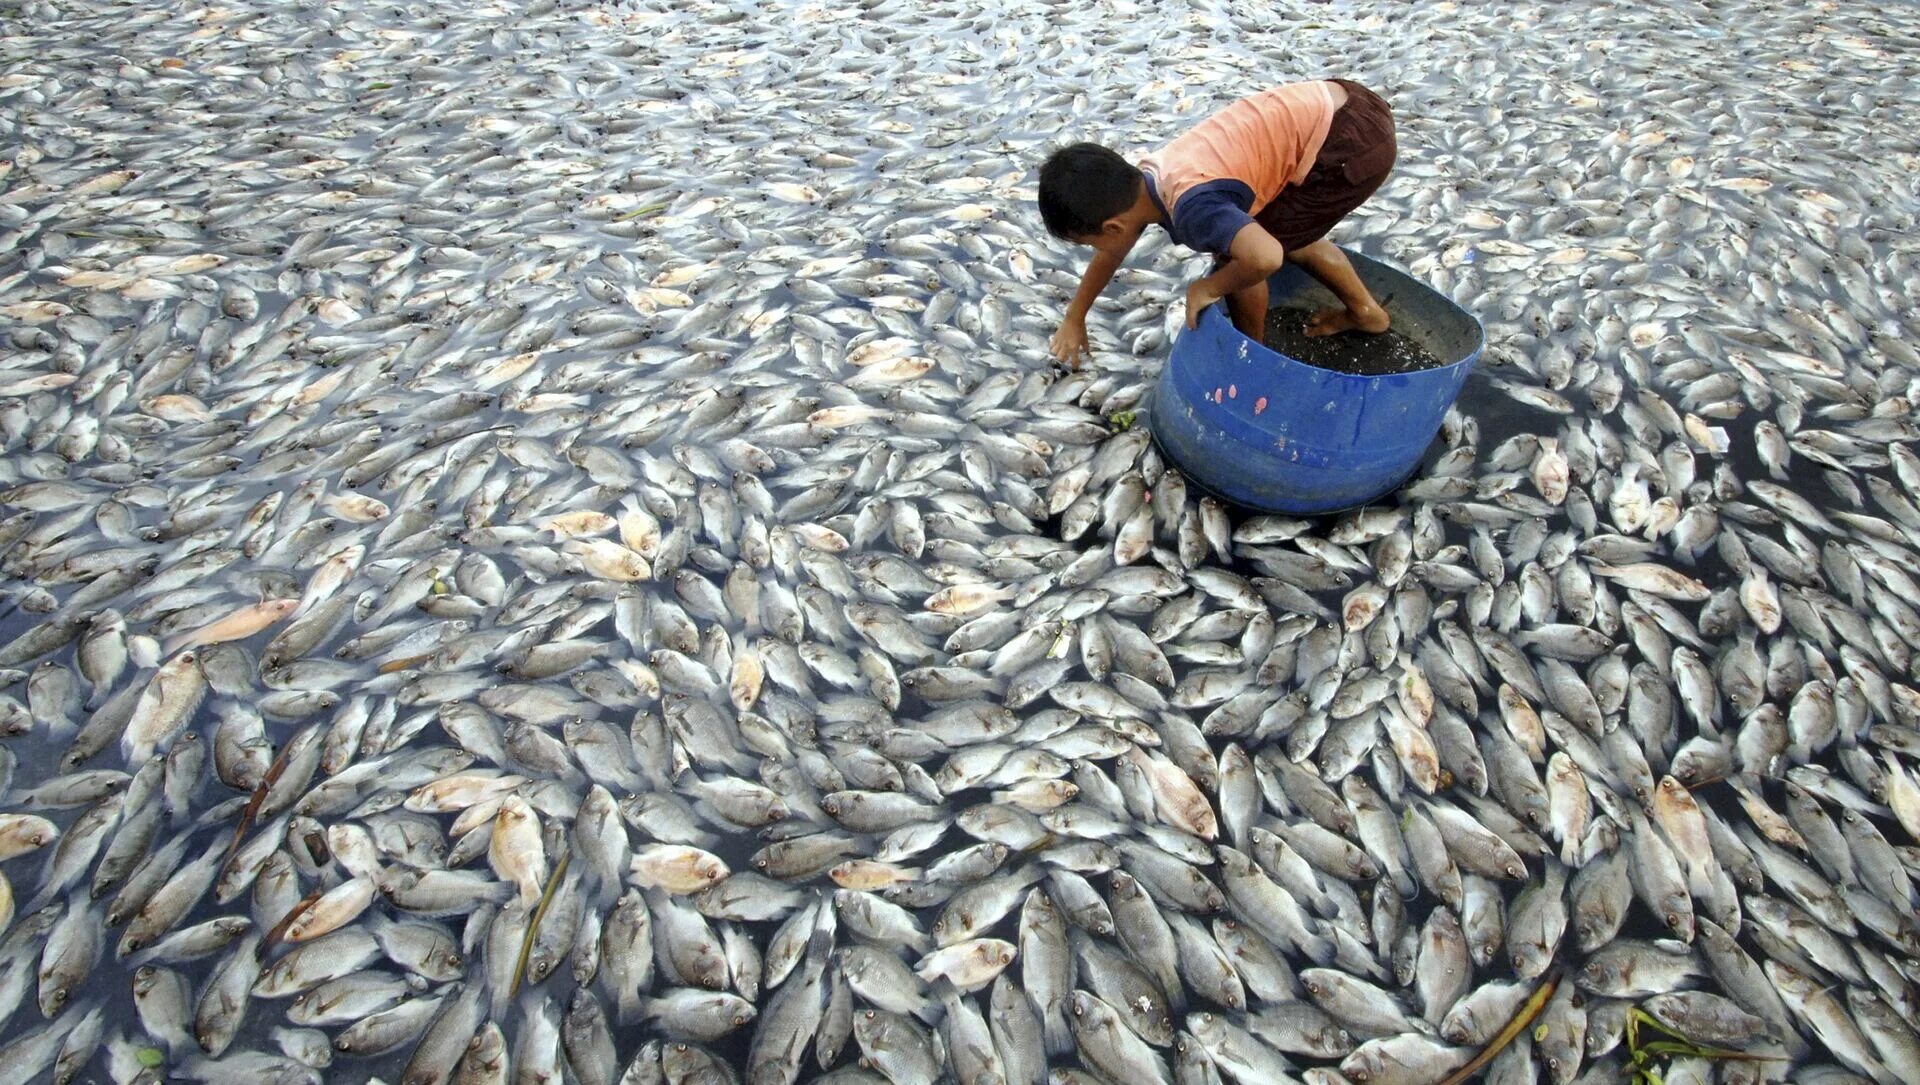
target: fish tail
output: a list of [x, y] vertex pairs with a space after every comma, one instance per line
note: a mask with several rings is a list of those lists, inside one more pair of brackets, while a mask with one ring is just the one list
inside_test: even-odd
[[1074, 1050], [1075, 1042], [1067, 1020], [1064, 1006], [1057, 1004], [1047, 1007], [1043, 1017], [1043, 1035], [1045, 1047], [1049, 1056], [1065, 1056]]

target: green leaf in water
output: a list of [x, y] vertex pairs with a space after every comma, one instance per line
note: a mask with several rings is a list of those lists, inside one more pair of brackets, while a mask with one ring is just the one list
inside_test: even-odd
[[138, 1049], [135, 1057], [141, 1066], [150, 1069], [156, 1069], [165, 1064], [165, 1054], [162, 1049], [151, 1047]]
[[376, 91], [389, 89], [394, 85], [390, 82], [374, 82], [369, 84], [367, 89], [371, 91]]

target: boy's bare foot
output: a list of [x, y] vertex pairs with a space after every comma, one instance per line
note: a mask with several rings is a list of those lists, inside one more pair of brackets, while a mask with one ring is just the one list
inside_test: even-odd
[[1342, 306], [1318, 311], [1309, 320], [1304, 333], [1310, 337], [1326, 336], [1350, 330], [1356, 330], [1370, 334], [1376, 334], [1386, 331], [1390, 325], [1390, 318], [1383, 308], [1373, 307], [1360, 313]]

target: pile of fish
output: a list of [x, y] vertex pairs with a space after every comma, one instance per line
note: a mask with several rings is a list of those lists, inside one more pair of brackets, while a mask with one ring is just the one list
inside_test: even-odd
[[[1920, 460], [1912, 299], [1920, 288], [1913, 8], [1846, 4], [1474, 5], [872, 3], [231, 3], [196, 8], [21, 0], [0, 31], [0, 1068], [13, 1081], [726, 1083], [1424, 1085], [1447, 1078], [1544, 1004], [1484, 1069], [1493, 1081], [1881, 1082], [1919, 1081], [1920, 873]], [[1071, 137], [1145, 150], [1248, 89], [1334, 72], [1379, 88], [1398, 111], [1399, 170], [1336, 238], [1407, 266], [1483, 319], [1489, 347], [1425, 472], [1388, 501], [1321, 522], [1235, 513], [1195, 492], [1134, 423], [1204, 259], [1149, 237], [1095, 311], [1093, 365], [1063, 374], [1044, 349], [1086, 255], [1045, 237], [1032, 204], [1037, 161]], [[1634, 1052], [1643, 1020], [1747, 1059]]]

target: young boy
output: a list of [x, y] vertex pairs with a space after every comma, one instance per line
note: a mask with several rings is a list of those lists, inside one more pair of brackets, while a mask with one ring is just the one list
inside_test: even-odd
[[1331, 227], [1372, 195], [1393, 167], [1397, 150], [1390, 106], [1360, 83], [1336, 79], [1282, 85], [1228, 105], [1136, 166], [1111, 150], [1088, 142], [1057, 150], [1042, 166], [1038, 197], [1042, 219], [1052, 235], [1096, 250], [1050, 348], [1055, 358], [1076, 368], [1089, 353], [1085, 316], [1148, 225], [1159, 225], [1178, 243], [1215, 255], [1214, 271], [1187, 289], [1187, 320], [1191, 328], [1205, 306], [1226, 298], [1234, 326], [1255, 341], [1264, 338], [1268, 277], [1286, 261], [1298, 264], [1333, 291], [1344, 307], [1316, 313], [1307, 334], [1326, 335], [1351, 329], [1378, 334], [1390, 321], [1338, 248], [1323, 238]]

